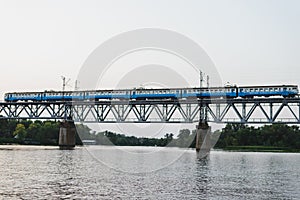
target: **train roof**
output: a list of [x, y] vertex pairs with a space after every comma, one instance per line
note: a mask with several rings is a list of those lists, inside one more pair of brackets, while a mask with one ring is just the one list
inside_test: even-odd
[[265, 85], [261, 86], [234, 86], [214, 87], [201, 87], [203, 88], [195, 87], [175, 88], [142, 88], [122, 89], [113, 89], [93, 90], [89, 90], [69, 91], [54, 91], [52, 90], [40, 92], [10, 92], [5, 94], [31, 94], [50, 93], [71, 93], [90, 92], [105, 92], [132, 91], [136, 90], [137, 91], [145, 90], [148, 91], [170, 90], [182, 90], [201, 89], [213, 89], [236, 88], [261, 88], [288, 87], [294, 87], [298, 88], [298, 86], [296, 85]]
[[[112, 89], [94, 90], [88, 90], [70, 91], [53, 91], [55, 90], [36, 92], [9, 92], [5, 94], [32, 94], [49, 93], [72, 93], [89, 92], [108, 92], [125, 91], [134, 91], [134, 90], [138, 91], [143, 90], [149, 91], [170, 90], [181, 90], [200, 89], [199, 87], [187, 87], [183, 88], [141, 88], [123, 89]], [[229, 86], [231, 87], [225, 86], [227, 87], [202, 87], [201, 89], [212, 89], [229, 88], [236, 88], [236, 86]]]
[[263, 85], [259, 86], [238, 86], [238, 88], [267, 88], [282, 87], [297, 87], [298, 89], [298, 85]]

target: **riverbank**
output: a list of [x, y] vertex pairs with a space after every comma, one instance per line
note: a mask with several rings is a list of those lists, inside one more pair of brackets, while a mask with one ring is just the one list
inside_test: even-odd
[[[229, 147], [221, 148], [214, 148], [214, 150], [219, 151], [219, 150], [223, 151], [232, 152], [264, 152], [283, 153], [300, 153], [300, 149], [295, 149], [279, 147], [267, 146], [227, 146]], [[42, 148], [49, 149], [55, 149], [59, 147], [56, 145], [50, 145], [30, 144], [24, 144], [8, 143], [6, 144], [0, 144], [0, 150], [16, 150], [28, 149], [28, 148], [33, 150]], [[105, 146], [121, 146], [119, 145], [103, 145]], [[80, 147], [87, 146], [85, 145], [81, 146], [82, 145], [78, 145], [75, 147]], [[103, 146], [101, 145], [87, 145], [88, 146]]]
[[300, 151], [300, 149], [296, 149], [280, 147], [268, 146], [226, 146], [228, 147], [220, 148], [216, 148], [216, 150], [230, 151], [241, 152], [275, 152], [281, 153], [279, 152], [286, 153], [299, 153]]

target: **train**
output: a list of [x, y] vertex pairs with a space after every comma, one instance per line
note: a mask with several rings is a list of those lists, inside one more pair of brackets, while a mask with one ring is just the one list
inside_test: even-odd
[[274, 85], [272, 86], [249, 86], [239, 87], [235, 86], [200, 88], [179, 88], [157, 89], [150, 89], [140, 88], [128, 89], [106, 90], [96, 90], [74, 91], [55, 91], [33, 92], [22, 92], [6, 93], [4, 99], [6, 102], [31, 101], [35, 102], [44, 101], [65, 101], [80, 100], [84, 101], [93, 100], [98, 101], [102, 100], [123, 99], [141, 100], [142, 99], [173, 99], [196, 98], [239, 98], [237, 97], [246, 98], [280, 96], [285, 98], [288, 97], [294, 97], [299, 93], [297, 85]]

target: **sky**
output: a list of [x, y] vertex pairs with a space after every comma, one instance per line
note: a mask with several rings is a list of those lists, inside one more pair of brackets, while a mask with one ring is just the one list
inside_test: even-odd
[[[227, 82], [238, 85], [300, 84], [300, 69], [299, 65], [300, 57], [300, 1], [296, 0], [198, 0], [183, 1], [175, 0], [154, 1], [140, 0], [106, 0], [26, 0], [0, 0], [0, 72], [0, 99], [5, 92], [28, 91], [61, 90], [62, 84], [61, 75], [71, 79], [67, 87], [70, 90], [74, 88], [74, 83], [83, 65], [92, 52], [100, 45], [114, 36], [125, 32], [143, 28], [153, 28], [166, 29], [182, 34], [194, 41], [202, 47], [213, 62], [223, 84]], [[115, 66], [115, 71], [103, 78], [102, 82], [117, 79], [113, 76], [123, 76]], [[146, 59], [138, 56], [123, 60], [129, 67], [132, 61], [136, 65], [141, 63], [135, 61]], [[198, 84], [198, 75], [197, 73], [190, 78], [192, 86]], [[156, 60], [165, 55], [162, 53], [155, 56]], [[124, 68], [122, 73], [132, 70], [131, 68]], [[107, 84], [106, 88], [112, 86]]]

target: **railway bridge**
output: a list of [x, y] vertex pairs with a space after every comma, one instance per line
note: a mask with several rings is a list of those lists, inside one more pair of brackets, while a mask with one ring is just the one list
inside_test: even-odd
[[90, 101], [61, 101], [39, 102], [0, 102], [0, 119], [43, 119], [48, 120], [50, 119], [63, 121], [60, 131], [60, 135], [59, 142], [61, 149], [67, 149], [75, 147], [75, 129], [74, 122], [95, 123], [198, 123], [197, 128], [198, 132], [197, 137], [196, 149], [199, 150], [210, 130], [209, 129], [208, 123], [228, 123], [251, 124], [271, 124], [275, 123], [294, 124], [300, 124], [300, 96], [285, 98], [279, 97], [229, 98], [201, 98], [172, 99], [148, 100], [112, 100]]

